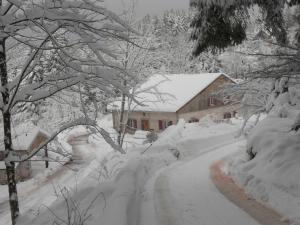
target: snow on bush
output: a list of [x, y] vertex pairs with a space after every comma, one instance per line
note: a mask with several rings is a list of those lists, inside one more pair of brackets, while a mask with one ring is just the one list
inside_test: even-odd
[[284, 90], [286, 84], [284, 78], [275, 84], [275, 88], [269, 100], [267, 107], [269, 113], [267, 117], [260, 122], [251, 131], [248, 137], [247, 148], [247, 154], [241, 158], [241, 154], [233, 158], [229, 163], [229, 172], [238, 184], [245, 187], [245, 190], [258, 200], [271, 206], [296, 224], [300, 224], [300, 215], [299, 217], [300, 206], [300, 132], [297, 128], [297, 123], [299, 127], [300, 109], [300, 91], [296, 88], [291, 88], [287, 91]]
[[145, 141], [147, 134], [148, 136], [149, 132], [150, 131], [138, 130], [134, 133], [133, 138], [136, 139], [144, 139]]
[[168, 127], [159, 137], [157, 144], [171, 144], [171, 145], [181, 138], [182, 137], [182, 133], [185, 128], [185, 121], [182, 119], [180, 119], [177, 124], [178, 125], [173, 125]]
[[152, 131], [146, 135], [146, 142], [144, 143], [151, 143], [155, 142], [158, 138], [158, 136], [156, 132]]

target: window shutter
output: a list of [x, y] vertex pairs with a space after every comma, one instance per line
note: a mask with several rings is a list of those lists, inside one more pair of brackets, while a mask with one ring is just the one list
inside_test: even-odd
[[163, 121], [161, 120], [157, 121], [159, 122], [159, 130], [162, 130], [163, 128]]

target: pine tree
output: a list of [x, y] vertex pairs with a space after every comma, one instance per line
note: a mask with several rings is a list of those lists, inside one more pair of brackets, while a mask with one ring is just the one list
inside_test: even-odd
[[[276, 38], [279, 43], [287, 43], [287, 33], [284, 24], [284, 18], [283, 13], [285, 5], [286, 7], [285, 1], [279, 0], [268, 1], [266, 0], [235, 0], [231, 1], [207, 0], [199, 0], [196, 5], [197, 12], [191, 24], [194, 29], [191, 37], [197, 44], [194, 50], [194, 55], [198, 55], [205, 50], [211, 50], [215, 52], [227, 48], [225, 47], [241, 44], [247, 37], [246, 33], [247, 25], [247, 20], [249, 17], [248, 10], [255, 5], [259, 7], [264, 15], [264, 24], [267, 30]], [[290, 6], [300, 3], [297, 1], [289, 1]]]

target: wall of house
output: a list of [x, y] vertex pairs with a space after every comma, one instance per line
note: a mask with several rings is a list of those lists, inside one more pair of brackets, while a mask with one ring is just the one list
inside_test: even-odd
[[187, 122], [191, 121], [191, 120], [195, 119], [199, 120], [206, 116], [212, 117], [211, 118], [211, 119], [216, 121], [224, 119], [224, 114], [226, 113], [230, 113], [232, 118], [233, 116], [234, 118], [236, 111], [237, 113], [239, 109], [239, 105], [235, 104], [236, 105], [227, 105], [219, 107], [215, 107], [204, 110], [193, 112], [183, 113], [178, 115], [179, 119], [183, 119]]
[[[137, 121], [137, 129], [140, 130], [142, 129], [142, 120], [148, 120], [149, 122], [149, 130], [159, 131], [159, 120], [164, 120], [167, 122], [172, 121], [173, 124], [176, 124], [178, 119], [177, 120], [177, 116], [175, 112], [131, 112], [129, 118], [130, 119], [136, 119]], [[118, 114], [115, 112], [113, 112], [113, 121], [114, 121], [113, 125], [116, 130], [119, 126], [118, 119]]]
[[[30, 178], [31, 176], [31, 162], [29, 161], [25, 161], [17, 164], [15, 171], [16, 181], [24, 181]], [[6, 170], [4, 169], [0, 169], [0, 185], [8, 184], [7, 183], [7, 177]]]
[[217, 91], [220, 90], [220, 87], [227, 83], [233, 83], [230, 79], [223, 75], [218, 78], [210, 85], [180, 109], [179, 108], [178, 113], [179, 115], [185, 113], [191, 112], [195, 112], [200, 110], [204, 110], [212, 108], [216, 108], [223, 105], [224, 104], [220, 101], [216, 100], [215, 105], [213, 106], [208, 106], [208, 100], [211, 95]]

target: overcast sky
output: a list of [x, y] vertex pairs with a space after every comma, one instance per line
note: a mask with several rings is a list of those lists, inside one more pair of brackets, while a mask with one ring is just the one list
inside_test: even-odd
[[[189, 0], [138, 0], [137, 10], [137, 14], [140, 18], [141, 17], [147, 14], [161, 14], [163, 11], [168, 10], [173, 8], [176, 9], [188, 9], [189, 4]], [[122, 12], [122, 1], [125, 1], [123, 0], [105, 0], [106, 4], [107, 7], [113, 11], [118, 12]]]

